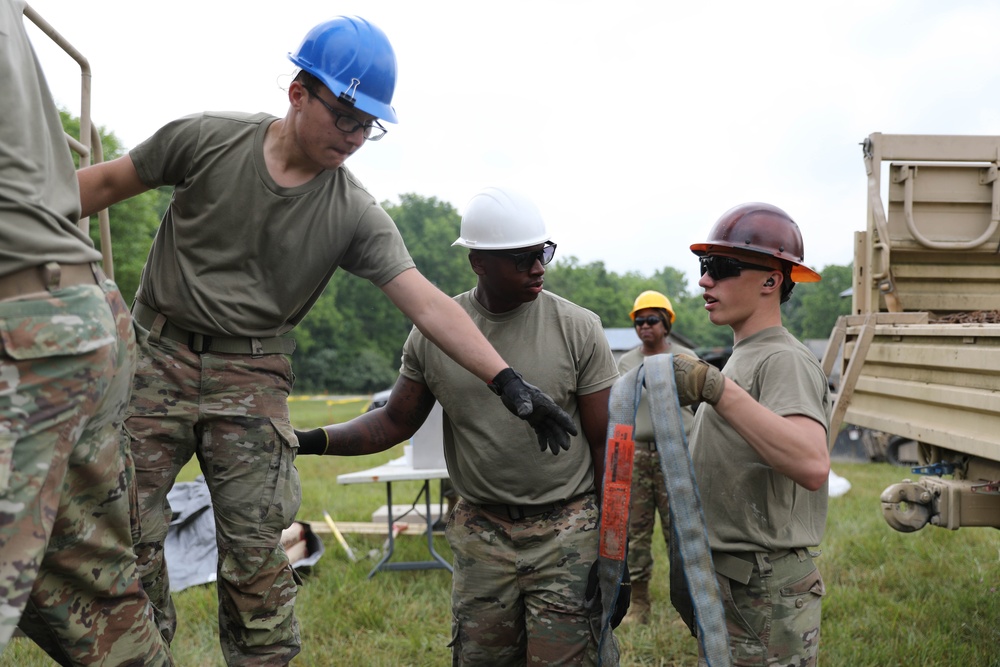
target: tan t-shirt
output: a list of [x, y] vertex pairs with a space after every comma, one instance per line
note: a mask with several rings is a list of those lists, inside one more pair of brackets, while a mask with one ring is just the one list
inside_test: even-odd
[[550, 451], [541, 451], [531, 426], [511, 414], [483, 382], [460, 367], [414, 328], [404, 346], [400, 374], [428, 386], [442, 406], [444, 414], [444, 452], [451, 479], [459, 495], [475, 503], [542, 504], [563, 500], [594, 490], [593, 461], [581, 425], [577, 396], [593, 393], [611, 387], [618, 376], [610, 348], [599, 318], [595, 314], [544, 290], [537, 299], [506, 313], [494, 314], [484, 309], [469, 291], [455, 298], [502, 357], [530, 383], [543, 390], [574, 419], [579, 435], [573, 438], [570, 449], [554, 456]]
[[0, 276], [52, 261], [69, 264], [99, 261], [101, 257], [90, 240], [76, 225], [80, 215], [80, 198], [74, 165], [59, 115], [24, 28], [23, 0], [0, 2]]
[[[697, 412], [690, 440], [690, 451], [703, 505], [711, 549], [723, 551], [771, 551], [819, 545], [824, 533], [828, 498], [827, 485], [816, 491], [810, 491], [772, 469], [740, 435], [709, 404], [702, 404]], [[831, 412], [831, 403], [827, 380], [814, 354], [782, 327], [772, 327], [759, 332], [737, 343], [723, 373], [742, 387], [761, 404], [781, 416], [801, 415], [814, 419], [828, 429]]]
[[[634, 440], [640, 442], [651, 442], [655, 439], [647, 391], [642, 391], [635, 418]], [[618, 362], [618, 370], [622, 376], [643, 362], [647, 358], [642, 353], [642, 346], [640, 345], [622, 355]], [[694, 412], [691, 406], [682, 406], [680, 410], [682, 418], [684, 433], [689, 437], [694, 418]], [[692, 350], [681, 345], [668, 341], [668, 350], [663, 354], [683, 354], [698, 358], [697, 354]]]
[[266, 114], [203, 113], [172, 121], [129, 153], [142, 181], [148, 186], [175, 185], [174, 195], [160, 225], [142, 276], [137, 298], [180, 327], [211, 335], [270, 337], [287, 333], [305, 316], [339, 266], [380, 286], [414, 264], [393, 221], [346, 167], [324, 172], [304, 185], [287, 189], [276, 184], [266, 169], [263, 154], [264, 134], [275, 118]]

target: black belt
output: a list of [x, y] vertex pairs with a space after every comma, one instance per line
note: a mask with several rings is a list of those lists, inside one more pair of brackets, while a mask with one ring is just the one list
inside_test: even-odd
[[657, 452], [657, 446], [655, 441], [638, 441], [638, 440], [634, 442], [635, 446], [641, 449], [647, 449], [650, 451]]
[[133, 306], [133, 317], [144, 328], [153, 333], [157, 320], [163, 318], [159, 331], [160, 336], [185, 344], [196, 354], [213, 353], [245, 354], [255, 356], [261, 356], [267, 354], [292, 354], [296, 346], [295, 339], [284, 337], [258, 338], [246, 337], [212, 336], [189, 331], [170, 322], [155, 310], [136, 300]]
[[561, 508], [586, 496], [588, 494], [581, 494], [569, 499], [553, 503], [534, 505], [483, 504], [474, 504], [480, 509], [489, 513], [515, 521], [548, 513]]

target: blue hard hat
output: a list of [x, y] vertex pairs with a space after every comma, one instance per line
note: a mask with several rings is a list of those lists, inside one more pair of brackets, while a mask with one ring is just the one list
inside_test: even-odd
[[310, 30], [295, 53], [288, 53], [289, 59], [296, 65], [319, 79], [343, 102], [384, 121], [397, 123], [397, 116], [391, 105], [396, 79], [396, 61], [394, 51], [385, 34], [376, 26], [361, 18], [341, 16], [315, 26]]

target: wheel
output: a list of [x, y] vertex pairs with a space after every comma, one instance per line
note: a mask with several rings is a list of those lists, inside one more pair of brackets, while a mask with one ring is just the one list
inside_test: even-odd
[[899, 436], [893, 436], [886, 447], [885, 454], [887, 462], [893, 465], [902, 466], [914, 466], [918, 465], [917, 448], [918, 446], [916, 441]]

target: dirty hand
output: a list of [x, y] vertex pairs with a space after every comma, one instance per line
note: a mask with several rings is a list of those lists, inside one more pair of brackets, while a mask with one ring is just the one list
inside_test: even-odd
[[554, 402], [551, 398], [536, 387], [524, 381], [521, 375], [511, 368], [506, 368], [495, 376], [488, 386], [496, 395], [500, 396], [506, 408], [516, 416], [528, 422], [535, 431], [541, 450], [550, 449], [555, 456], [561, 450], [568, 450], [570, 446], [570, 435], [574, 436], [578, 433], [570, 416]]
[[725, 378], [717, 368], [707, 362], [688, 355], [680, 354], [673, 354], [673, 362], [677, 397], [681, 406], [689, 405], [701, 401], [705, 401], [712, 405], [717, 404], [723, 392], [725, 385]]
[[[631, 594], [631, 584], [629, 571], [626, 565], [623, 571], [623, 576], [610, 620], [611, 628], [617, 628], [625, 617], [630, 606]], [[589, 608], [596, 608], [602, 605], [599, 570], [599, 559], [593, 565], [589, 572], [587, 589], [585, 595], [585, 600]]]

